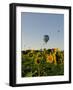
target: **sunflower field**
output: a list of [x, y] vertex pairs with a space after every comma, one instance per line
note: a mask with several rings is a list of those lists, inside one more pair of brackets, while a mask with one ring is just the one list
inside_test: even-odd
[[55, 76], [64, 75], [64, 51], [63, 51], [56, 49], [46, 49], [42, 50], [30, 50], [22, 51], [21, 54], [22, 55], [21, 58], [22, 56], [21, 67], [22, 71], [21, 72], [22, 77], [33, 77], [48, 76]]

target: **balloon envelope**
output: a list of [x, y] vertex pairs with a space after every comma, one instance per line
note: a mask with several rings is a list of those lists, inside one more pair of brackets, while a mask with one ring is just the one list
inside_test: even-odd
[[49, 36], [48, 35], [44, 35], [44, 42], [47, 43], [49, 39]]

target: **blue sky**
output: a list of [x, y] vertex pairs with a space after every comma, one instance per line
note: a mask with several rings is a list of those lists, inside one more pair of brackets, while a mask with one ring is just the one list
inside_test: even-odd
[[[40, 49], [45, 47], [48, 48], [59, 48], [63, 50], [64, 50], [64, 15], [62, 14], [58, 14], [42, 13], [36, 13], [22, 12], [21, 15], [21, 48], [22, 50], [27, 49]], [[49, 37], [49, 42], [48, 40], [47, 45], [43, 44], [45, 43], [43, 39], [44, 37], [44, 35], [48, 35]]]

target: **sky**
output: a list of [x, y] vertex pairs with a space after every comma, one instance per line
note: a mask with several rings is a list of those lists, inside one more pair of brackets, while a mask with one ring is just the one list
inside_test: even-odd
[[[63, 14], [59, 14], [45, 13], [36, 13], [26, 12], [22, 12], [21, 15], [21, 48], [22, 50], [33, 49], [35, 50], [40, 49], [47, 48], [45, 49], [54, 48], [61, 48], [59, 49], [64, 50], [64, 16]], [[48, 41], [46, 45], [44, 41], [43, 38], [44, 40], [44, 35], [48, 35], [49, 36], [49, 40]]]

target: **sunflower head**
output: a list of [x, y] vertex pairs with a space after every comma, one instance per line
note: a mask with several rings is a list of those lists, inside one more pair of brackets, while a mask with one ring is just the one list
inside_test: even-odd
[[47, 55], [46, 61], [50, 63], [54, 62], [53, 61], [53, 56], [50, 54], [51, 55]]
[[40, 64], [40, 59], [38, 58], [36, 58], [35, 61], [36, 64]]
[[40, 60], [38, 58], [36, 62], [37, 62], [38, 65], [40, 62]]

